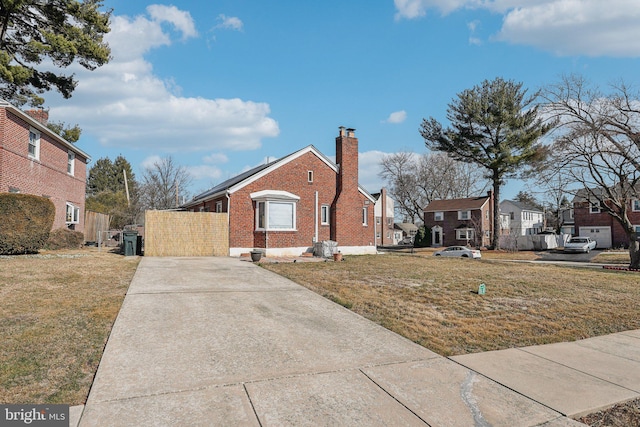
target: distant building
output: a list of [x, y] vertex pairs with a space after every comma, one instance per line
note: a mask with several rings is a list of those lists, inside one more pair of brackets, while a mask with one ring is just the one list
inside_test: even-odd
[[510, 233], [517, 236], [532, 235], [540, 233], [544, 230], [544, 212], [536, 208], [517, 201], [505, 200], [500, 203], [500, 212], [509, 215], [509, 221]]
[[382, 188], [380, 193], [371, 194], [376, 200], [374, 208], [375, 210], [376, 232], [376, 245], [380, 246], [395, 245], [399, 242], [398, 236], [395, 232], [394, 221], [394, 201], [387, 193], [386, 189]]

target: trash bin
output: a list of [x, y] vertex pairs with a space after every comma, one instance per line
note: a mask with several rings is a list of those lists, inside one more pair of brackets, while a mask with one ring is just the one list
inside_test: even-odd
[[138, 253], [137, 248], [137, 239], [138, 235], [137, 231], [123, 231], [124, 256], [133, 256]]

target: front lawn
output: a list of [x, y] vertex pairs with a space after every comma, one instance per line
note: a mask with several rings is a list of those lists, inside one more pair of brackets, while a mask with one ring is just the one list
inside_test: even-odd
[[[366, 256], [344, 256], [345, 262], [307, 263], [265, 263], [263, 267], [289, 278], [375, 322], [445, 356], [580, 339], [632, 329], [640, 329], [640, 273], [600, 269], [462, 259], [437, 258], [418, 254], [387, 254]], [[477, 295], [478, 288], [483, 282], [486, 286], [486, 295]]]
[[75, 251], [54, 251], [33, 255], [0, 257], [0, 358], [0, 403], [63, 404], [77, 405], [85, 402], [107, 339], [139, 261], [138, 257], [126, 257], [93, 248], [86, 248]]

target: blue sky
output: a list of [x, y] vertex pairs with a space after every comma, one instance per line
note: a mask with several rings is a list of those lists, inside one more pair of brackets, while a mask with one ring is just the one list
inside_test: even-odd
[[[385, 184], [378, 176], [380, 158], [385, 154], [406, 150], [424, 154], [426, 146], [418, 131], [422, 119], [431, 116], [444, 122], [448, 103], [461, 91], [498, 76], [522, 82], [530, 91], [557, 81], [563, 74], [578, 73], [603, 87], [620, 79], [637, 86], [640, 51], [640, 9], [636, 0], [355, 0], [296, 1], [228, 0], [153, 2], [122, 0], [104, 0], [104, 7], [113, 9], [112, 30], [107, 39], [112, 49], [112, 62], [92, 72], [71, 66], [80, 83], [71, 99], [65, 100], [55, 94], [46, 95], [51, 120], [80, 125], [84, 132], [78, 145], [94, 159], [125, 155], [140, 179], [145, 166], [169, 154], [194, 177], [190, 193], [197, 193], [269, 159], [280, 157], [312, 144], [331, 158], [334, 154], [338, 126], [354, 127], [360, 143], [360, 183], [374, 193]], [[502, 198], [512, 198], [525, 184], [509, 181]]]

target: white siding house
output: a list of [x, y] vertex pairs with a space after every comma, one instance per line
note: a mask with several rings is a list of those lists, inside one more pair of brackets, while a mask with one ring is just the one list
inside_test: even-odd
[[516, 201], [505, 200], [500, 203], [500, 212], [509, 216], [509, 226], [510, 234], [515, 235], [534, 235], [544, 230], [544, 212]]

